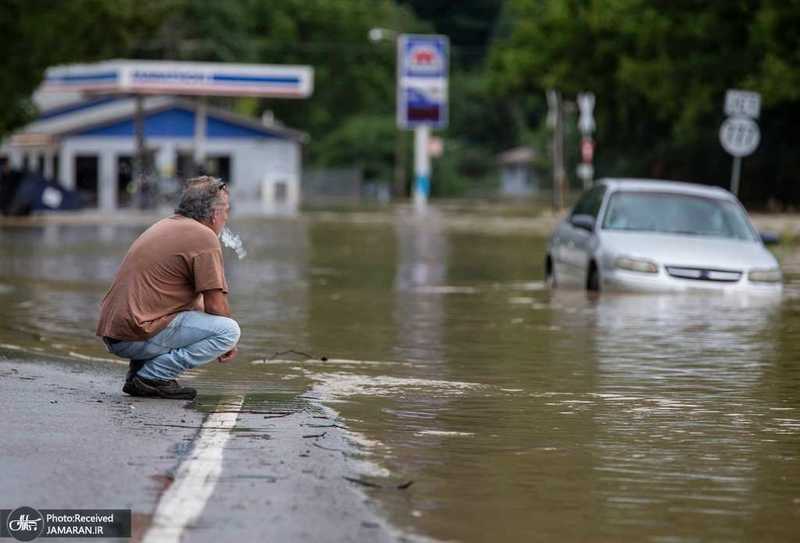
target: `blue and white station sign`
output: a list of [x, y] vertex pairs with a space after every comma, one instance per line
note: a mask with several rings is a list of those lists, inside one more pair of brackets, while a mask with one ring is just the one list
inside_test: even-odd
[[257, 96], [281, 98], [308, 98], [313, 90], [313, 70], [310, 66], [209, 63], [181, 61], [114, 60], [99, 63], [70, 65], [54, 67], [47, 70], [42, 90], [56, 92], [73, 91], [118, 94], [151, 94]]
[[423, 35], [403, 34], [398, 38], [397, 117], [398, 126], [402, 128], [413, 128], [426, 125], [431, 128], [443, 128], [447, 126], [448, 118], [448, 99], [449, 41], [447, 37], [442, 35]]

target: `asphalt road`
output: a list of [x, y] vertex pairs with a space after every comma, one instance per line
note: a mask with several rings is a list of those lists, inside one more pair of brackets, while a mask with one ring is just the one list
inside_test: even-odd
[[[24, 358], [8, 359], [0, 350], [0, 450], [0, 487], [3, 496], [0, 508], [11, 509], [25, 505], [39, 509], [62, 508], [120, 508], [133, 510], [133, 542], [152, 536], [153, 517], [174, 482], [196, 454], [206, 414], [193, 409], [191, 402], [132, 398], [120, 392], [125, 366], [81, 361], [46, 361]], [[221, 469], [197, 518], [186, 526], [179, 539], [187, 542], [224, 541], [402, 541], [408, 539], [382, 519], [375, 505], [352, 480], [360, 478], [344, 430], [324, 407], [316, 406], [279, 416], [242, 412], [234, 414], [235, 423], [221, 450]], [[179, 510], [187, 496], [177, 497]]]

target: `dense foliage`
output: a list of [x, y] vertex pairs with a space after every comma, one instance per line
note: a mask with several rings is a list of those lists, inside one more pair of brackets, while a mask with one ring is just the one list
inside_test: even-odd
[[725, 89], [735, 88], [761, 91], [763, 98], [761, 120], [762, 144], [754, 155], [744, 160], [743, 194], [747, 199], [797, 201], [796, 188], [800, 166], [796, 152], [798, 138], [790, 127], [800, 114], [800, 34], [796, 30], [800, 21], [800, 3], [796, 0], [741, 0], [721, 2], [690, 0], [510, 0], [506, 16], [516, 21], [508, 37], [495, 43], [492, 53], [492, 77], [497, 89], [511, 99], [521, 94], [540, 93], [552, 86], [571, 96], [582, 90], [592, 90], [597, 96], [598, 171], [602, 175], [627, 175], [673, 177], [727, 186], [731, 162], [718, 143], [718, 129], [724, 117], [723, 105]]
[[[800, 159], [797, 129], [800, 112], [800, 0], [463, 0], [236, 0], [5, 0], [0, 7], [1, 54], [5, 62], [5, 77], [0, 78], [0, 133], [8, 133], [35, 115], [29, 99], [48, 65], [116, 58], [132, 58], [308, 64], [315, 68], [315, 95], [307, 101], [219, 99], [222, 105], [254, 116], [271, 109], [279, 119], [310, 134], [306, 162], [316, 165], [360, 165], [368, 178], [391, 180], [396, 156], [410, 169], [410, 139], [394, 129], [395, 51], [391, 40], [375, 43], [366, 39], [369, 28], [382, 27], [403, 32], [440, 32], [451, 37], [450, 127], [441, 134], [445, 139], [445, 156], [435, 162], [435, 194], [454, 195], [496, 183], [495, 155], [516, 145], [531, 145], [539, 151], [546, 173], [549, 135], [545, 90], [556, 87], [571, 101], [579, 91], [590, 90], [597, 95], [597, 174], [671, 177], [727, 185], [731, 162], [717, 141], [725, 89], [740, 88], [762, 92], [761, 147], [744, 161], [742, 196], [755, 202], [800, 203]], [[574, 127], [568, 129], [568, 170], [572, 176], [577, 138]], [[574, 126], [574, 113], [566, 118]]]

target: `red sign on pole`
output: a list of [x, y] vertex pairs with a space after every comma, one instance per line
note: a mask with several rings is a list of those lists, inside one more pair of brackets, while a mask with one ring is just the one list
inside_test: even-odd
[[591, 138], [587, 137], [583, 137], [581, 141], [581, 155], [583, 163], [591, 163], [593, 159], [594, 143]]

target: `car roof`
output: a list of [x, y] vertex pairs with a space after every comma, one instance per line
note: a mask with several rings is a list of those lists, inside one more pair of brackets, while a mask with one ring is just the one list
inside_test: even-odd
[[728, 191], [720, 187], [668, 180], [633, 178], [604, 178], [597, 182], [604, 184], [612, 191], [629, 189], [637, 191], [666, 192], [688, 194], [717, 198], [728, 199], [734, 199], [734, 196]]

